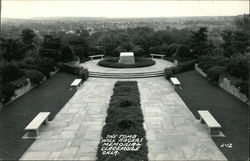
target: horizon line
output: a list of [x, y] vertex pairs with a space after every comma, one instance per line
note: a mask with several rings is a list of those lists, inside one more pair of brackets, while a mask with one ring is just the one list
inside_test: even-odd
[[33, 17], [23, 18], [7, 17], [1, 17], [0, 19], [22, 19], [29, 20], [41, 18], [41, 19], [46, 18], [44, 19], [49, 18], [88, 18], [95, 19], [93, 18], [110, 19], [135, 19], [152, 18], [190, 18], [207, 17], [233, 17], [245, 15], [250, 15], [247, 13], [243, 13], [245, 14], [233, 15], [222, 15], [214, 16], [216, 15], [206, 16], [208, 15], [204, 16], [200, 16], [202, 15], [196, 16], [157, 16], [153, 17], [155, 16], [149, 17], [151, 16], [143, 17], [137, 17], [139, 16], [135, 17], [101, 17], [95, 16], [97, 17], [88, 16], [84, 17], [86, 16], [55, 16], [47, 17], [49, 16], [41, 17]]

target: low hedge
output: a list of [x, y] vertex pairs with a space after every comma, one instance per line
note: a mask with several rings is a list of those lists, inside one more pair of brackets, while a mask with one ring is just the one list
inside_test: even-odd
[[86, 69], [81, 68], [79, 74], [82, 80], [85, 81], [88, 79], [89, 75], [89, 71]]
[[169, 68], [165, 68], [164, 71], [164, 77], [167, 79], [171, 79], [169, 78], [173, 77], [174, 74], [176, 74], [190, 70], [193, 70], [194, 69], [194, 65], [196, 61], [195, 60], [191, 60], [193, 61], [189, 61], [184, 63], [179, 64], [176, 66], [174, 66]]
[[15, 89], [19, 89], [27, 85], [28, 83], [27, 78], [26, 77], [22, 77], [18, 79], [10, 82], [15, 88]]
[[70, 74], [79, 75], [80, 71], [81, 69], [82, 71], [83, 67], [81, 67], [74, 65], [66, 63], [65, 63], [62, 68], [62, 72], [63, 71]]
[[43, 81], [45, 76], [40, 72], [36, 70], [28, 70], [30, 71], [26, 71], [26, 75], [30, 80], [33, 85], [37, 85], [38, 84], [42, 81]]
[[[146, 133], [143, 127], [143, 121], [144, 121], [140, 103], [140, 97], [138, 89], [137, 82], [135, 81], [119, 81], [116, 82], [107, 112], [106, 123], [102, 130], [102, 139], [105, 139], [109, 135], [115, 135], [119, 136], [121, 135], [132, 136], [132, 135], [142, 139], [140, 148], [134, 151], [118, 150], [119, 153], [116, 155], [108, 155], [103, 154], [102, 148], [106, 146], [101, 140], [99, 144], [97, 152], [97, 161], [121, 161], [121, 160], [125, 161], [134, 160], [138, 161], [140, 160], [147, 161], [148, 159], [147, 155], [148, 153], [147, 141], [145, 135]], [[111, 147], [117, 148], [122, 145], [114, 145]], [[117, 143], [118, 139], [117, 137], [114, 142]]]
[[119, 58], [114, 58], [110, 57], [112, 58], [105, 58], [105, 59], [98, 62], [98, 65], [105, 67], [116, 68], [137, 68], [151, 66], [155, 64], [155, 61], [149, 58], [137, 57], [135, 57], [135, 63], [133, 64], [125, 64], [119, 63]]
[[89, 72], [88, 69], [85, 69], [82, 67], [77, 66], [72, 64], [66, 63], [62, 66], [61, 70], [67, 73], [75, 75], [80, 76], [83, 81], [86, 81], [87, 80], [89, 76]]

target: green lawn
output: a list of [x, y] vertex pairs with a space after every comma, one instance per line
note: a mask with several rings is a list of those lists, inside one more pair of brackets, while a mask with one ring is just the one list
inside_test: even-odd
[[43, 111], [47, 111], [52, 112], [48, 120], [52, 120], [54, 117], [73, 95], [77, 91], [73, 90], [69, 91], [70, 84], [77, 76], [59, 72], [49, 80], [48, 80], [39, 86], [33, 89], [13, 102], [7, 105], [0, 113], [0, 159], [9, 160], [15, 160], [19, 159], [22, 155], [33, 142], [35, 140], [27, 139], [22, 139], [22, 137], [25, 133], [24, 129], [29, 123], [38, 113]]
[[[194, 71], [190, 71], [176, 75], [182, 84], [182, 89], [177, 88], [177, 92], [198, 120], [198, 110], [209, 110], [210, 112], [222, 126], [222, 131], [227, 137], [214, 137], [213, 139], [217, 145], [226, 157], [230, 160], [248, 160], [249, 151], [248, 120], [248, 106], [242, 102], [219, 87], [213, 84], [204, 78]], [[220, 147], [223, 143], [226, 144], [231, 143], [233, 148]]]

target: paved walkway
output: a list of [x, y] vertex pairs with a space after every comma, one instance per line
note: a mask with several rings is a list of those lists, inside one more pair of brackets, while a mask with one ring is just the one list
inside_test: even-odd
[[100, 136], [101, 132], [106, 116], [106, 111], [112, 92], [114, 81], [111, 82], [106, 80], [100, 79], [93, 80], [95, 79], [91, 78], [83, 84], [75, 95], [71, 99], [62, 109], [57, 115], [53, 121], [49, 123], [49, 125], [41, 129], [41, 132], [36, 141], [32, 144], [28, 150], [21, 158], [21, 160], [53, 160], [51, 159], [60, 160], [68, 160], [72, 159], [81, 160], [95, 160], [96, 150], [100, 140]]
[[[141, 103], [145, 121], [146, 137], [148, 141], [149, 153], [148, 155], [150, 160], [171, 160], [175, 159], [182, 160], [225, 160], [225, 158], [209, 136], [206, 128], [197, 122], [197, 121], [189, 110], [167, 81], [161, 76], [156, 78], [151, 78], [137, 79], [141, 96]], [[69, 159], [84, 160], [95, 160], [97, 146], [100, 140], [100, 135], [106, 116], [106, 112], [114, 84], [117, 80], [113, 79], [93, 78], [89, 78], [67, 104], [63, 108], [49, 125], [44, 128], [35, 142], [30, 147], [21, 159], [26, 160], [31, 159], [35, 160], [48, 159], [65, 160]]]
[[174, 90], [168, 81], [163, 77], [157, 77], [159, 78], [138, 79], [142, 107], [145, 121], [146, 137], [148, 141], [149, 152], [148, 156], [150, 160], [227, 160], [210, 137], [206, 128], [206, 127], [201, 125], [195, 118], [191, 112], [184, 103]]
[[52, 120], [74, 94], [75, 94], [76, 90], [69, 91], [69, 86], [72, 81], [77, 77], [66, 73], [59, 72], [38, 86], [34, 88], [27, 93], [7, 105], [1, 110], [0, 115], [0, 160], [18, 160], [32, 144], [36, 140], [32, 139], [26, 140], [22, 138], [25, 133], [24, 129], [33, 119], [39, 112], [44, 111], [50, 111], [51, 113], [48, 120]]
[[121, 69], [115, 68], [117, 69], [113, 68], [103, 67], [96, 64], [100, 61], [100, 59], [98, 60], [88, 61], [79, 65], [81, 66], [88, 69], [91, 72], [111, 73], [134, 73], [149, 72], [164, 71], [162, 70], [168, 67], [173, 66], [173, 63], [170, 62], [165, 60], [158, 59], [154, 59], [156, 63], [153, 65], [148, 67], [136, 68], [119, 68]]

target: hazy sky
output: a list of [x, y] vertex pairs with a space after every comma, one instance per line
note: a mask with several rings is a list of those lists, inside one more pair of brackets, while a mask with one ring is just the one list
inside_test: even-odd
[[43, 17], [110, 17], [167, 17], [190, 16], [224, 16], [237, 15], [247, 13], [249, 13], [249, 1], [246, 0], [242, 1], [225, 1], [217, 0], [195, 1], [171, 1], [167, 0], [163, 1], [137, 1], [133, 0], [127, 1], [94, 1], [78, 0], [74, 1], [70, 0], [52, 0], [48, 1], [42, 0], [16, 0], [18, 1], [10, 0], [2, 0], [2, 17], [20, 18]]

